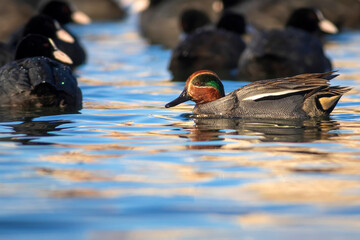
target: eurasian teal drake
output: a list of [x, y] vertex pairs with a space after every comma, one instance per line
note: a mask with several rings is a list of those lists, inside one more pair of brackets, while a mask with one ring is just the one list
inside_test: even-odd
[[56, 46], [52, 40], [41, 35], [28, 35], [18, 45], [15, 56], [15, 60], [5, 65], [0, 68], [0, 105], [14, 107], [28, 107], [32, 106], [41, 107], [47, 106], [52, 107], [81, 108], [82, 102], [82, 94], [75, 77], [69, 67], [62, 63], [71, 64], [71, 59], [64, 53], [58, 50]]
[[173, 80], [178, 81], [182, 81], [193, 72], [203, 69], [208, 69], [217, 72], [221, 78], [232, 79], [236, 79], [236, 71], [239, 59], [246, 45], [241, 36], [245, 34], [246, 28], [245, 20], [242, 15], [234, 13], [225, 12], [215, 28], [201, 28], [189, 35], [173, 50], [169, 65], [169, 69], [173, 76]]
[[298, 75], [291, 77], [257, 81], [240, 88], [225, 96], [224, 87], [217, 75], [213, 71], [204, 70], [193, 73], [187, 80], [185, 84], [185, 88], [178, 98], [165, 105], [166, 108], [172, 107], [189, 100], [195, 101], [196, 105], [193, 112], [202, 115], [215, 115], [225, 117], [266, 118], [291, 119], [303, 119], [313, 117], [319, 117], [328, 116], [332, 111], [343, 94], [351, 89], [347, 87], [329, 86], [329, 81], [336, 76], [334, 72], [307, 74]]
[[322, 44], [317, 35], [321, 31], [329, 33], [337, 33], [337, 28], [331, 22], [324, 18], [322, 14], [317, 9], [303, 8], [295, 11], [290, 18], [284, 29], [276, 29], [260, 32], [255, 35], [240, 58], [238, 67], [239, 71], [239, 78], [255, 80], [261, 79], [282, 77], [305, 73], [311, 73], [331, 71], [332, 68], [330, 60], [325, 55]]

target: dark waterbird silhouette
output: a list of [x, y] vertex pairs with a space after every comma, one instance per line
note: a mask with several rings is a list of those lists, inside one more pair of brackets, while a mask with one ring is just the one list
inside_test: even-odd
[[237, 67], [239, 59], [245, 48], [245, 43], [242, 38], [242, 36], [246, 31], [246, 22], [242, 15], [230, 12], [225, 12], [217, 24], [215, 28], [201, 28], [188, 35], [183, 41], [179, 43], [177, 47], [173, 50], [169, 65], [169, 69], [173, 76], [173, 80], [178, 81], [185, 81], [188, 76], [195, 71], [206, 69], [216, 71], [219, 76], [224, 79], [233, 79], [237, 76], [234, 73]]
[[91, 20], [86, 14], [81, 11], [75, 9], [75, 8], [69, 1], [61, 0], [47, 0], [49, 1], [45, 1], [41, 2], [38, 8], [38, 12], [41, 14], [46, 15], [52, 18], [57, 20], [61, 25], [65, 25], [70, 23], [83, 24], [88, 24], [92, 21]]
[[88, 24], [92, 21], [85, 13], [76, 9], [71, 2], [63, 0], [49, 0], [51, 1], [46, 1], [41, 4], [40, 5], [38, 10], [39, 14], [45, 15], [55, 20], [60, 23], [61, 27], [67, 31], [71, 35], [74, 40], [73, 42], [63, 41], [56, 42], [59, 48], [60, 49], [70, 56], [73, 61], [72, 66], [76, 67], [81, 65], [86, 62], [87, 55], [85, 49], [76, 34], [72, 33], [67, 26], [69, 23], [82, 24]]
[[44, 15], [36, 15], [30, 19], [24, 27], [15, 34], [13, 36], [9, 42], [9, 46], [14, 50], [19, 42], [23, 38], [29, 34], [39, 34], [49, 38], [53, 39], [58, 48], [64, 52], [69, 55], [72, 60], [71, 67], [75, 67], [81, 65], [85, 60], [86, 55], [85, 51], [78, 41], [54, 19], [48, 16]]
[[0, 68], [0, 92], [1, 106], [23, 107], [32, 106], [44, 107], [48, 106], [68, 108], [81, 108], [82, 102], [82, 93], [78, 86], [77, 81], [70, 68], [62, 63], [71, 63], [71, 59], [65, 54], [56, 48], [56, 46], [52, 40], [40, 35], [29, 35], [22, 40], [16, 49], [15, 60], [5, 65]]
[[141, 34], [152, 44], [160, 44], [167, 48], [174, 48], [179, 42], [179, 37], [182, 32], [179, 22], [180, 17], [183, 12], [188, 9], [195, 9], [204, 13], [213, 21], [218, 20], [219, 9], [215, 10], [214, 6], [219, 0], [157, 0], [151, 0], [147, 9], [139, 13], [139, 29]]
[[321, 12], [316, 9], [302, 8], [295, 11], [290, 17], [284, 29], [275, 29], [266, 31], [262, 31], [256, 34], [250, 42], [240, 58], [238, 67], [239, 73], [239, 78], [246, 80], [256, 80], [268, 78], [284, 77], [298, 74], [307, 73], [325, 72], [331, 70], [332, 66], [330, 61], [324, 52], [321, 40], [317, 37], [323, 32], [330, 33], [337, 33], [337, 28], [331, 22], [324, 18]]

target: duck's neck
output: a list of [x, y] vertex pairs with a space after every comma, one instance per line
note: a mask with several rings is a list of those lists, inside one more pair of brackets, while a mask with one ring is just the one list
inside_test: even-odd
[[202, 104], [208, 103], [214, 101], [224, 96], [217, 90], [213, 88], [207, 89], [208, 88], [201, 89], [201, 88], [197, 90], [197, 94], [198, 94], [202, 97], [194, 101], [197, 105]]

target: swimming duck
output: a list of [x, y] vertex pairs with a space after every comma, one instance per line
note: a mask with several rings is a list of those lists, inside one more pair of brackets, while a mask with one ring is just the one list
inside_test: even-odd
[[29, 34], [39, 34], [49, 38], [53, 39], [58, 48], [67, 54], [71, 58], [73, 62], [70, 67], [75, 67], [80, 65], [84, 62], [86, 58], [86, 54], [84, 50], [80, 44], [68, 31], [61, 27], [61, 26], [56, 20], [45, 15], [36, 15], [30, 19], [26, 25], [17, 33], [13, 36], [9, 43], [12, 49], [15, 49], [18, 43], [20, 42], [22, 38]]
[[329, 81], [336, 76], [334, 72], [307, 74], [298, 75], [291, 77], [257, 81], [240, 88], [225, 96], [224, 88], [219, 78], [213, 71], [203, 70], [194, 73], [188, 78], [185, 84], [185, 88], [179, 97], [165, 105], [166, 108], [172, 107], [189, 100], [195, 101], [196, 105], [193, 112], [202, 115], [215, 115], [225, 117], [266, 118], [291, 119], [304, 119], [312, 117], [319, 117], [328, 116], [332, 111], [343, 94], [351, 89], [347, 87], [329, 86]]
[[247, 31], [247, 24], [243, 15], [238, 13], [226, 10], [222, 14], [219, 20], [215, 26], [219, 29], [223, 29], [241, 35], [245, 34]]
[[245, 48], [245, 43], [242, 39], [242, 34], [245, 34], [246, 24], [242, 15], [234, 13], [225, 12], [217, 24], [216, 28], [201, 28], [189, 35], [173, 50], [169, 65], [169, 69], [173, 76], [173, 80], [182, 80], [195, 71], [203, 69], [208, 69], [217, 72], [221, 78], [234, 79], [238, 61]]
[[309, 33], [321, 36], [323, 34], [333, 34], [338, 33], [338, 29], [332, 22], [325, 18], [321, 11], [319, 9], [313, 8], [303, 7], [305, 8], [300, 8], [293, 11], [286, 23], [286, 27], [291, 27], [305, 31]]
[[81, 11], [75, 9], [75, 8], [70, 2], [63, 0], [51, 0], [47, 1], [43, 1], [38, 8], [39, 15], [40, 14], [46, 15], [52, 18], [57, 20], [61, 25], [64, 25], [70, 23], [84, 24], [88, 24], [92, 21], [91, 20], [86, 14]]
[[45, 15], [49, 17], [58, 21], [62, 28], [66, 30], [70, 34], [74, 40], [72, 43], [66, 42], [56, 42], [57, 46], [63, 51], [70, 56], [73, 61], [72, 67], [76, 67], [85, 63], [87, 57], [85, 49], [82, 45], [78, 37], [68, 29], [66, 25], [70, 23], [83, 24], [87, 24], [91, 23], [91, 19], [83, 12], [75, 9], [75, 8], [69, 1], [63, 0], [48, 0], [50, 1], [45, 1], [39, 6], [38, 10], [39, 14]]
[[141, 34], [152, 44], [160, 44], [166, 48], [174, 48], [179, 42], [179, 37], [182, 31], [178, 23], [178, 20], [182, 12], [187, 9], [195, 9], [204, 12], [213, 22], [217, 19], [220, 13], [221, 9], [219, 6], [220, 2], [219, 0], [150, 0], [149, 6], [139, 14], [139, 26]]
[[31, 18], [24, 26], [21, 30], [14, 35], [10, 40], [8, 46], [15, 50], [17, 46], [22, 39], [24, 37], [29, 34], [39, 34], [57, 41], [58, 39], [65, 42], [74, 43], [74, 39], [67, 31], [63, 29], [57, 21], [45, 15], [36, 15]]
[[211, 24], [211, 20], [210, 19], [205, 12], [200, 11], [196, 9], [187, 9], [182, 12], [180, 16], [180, 22], [181, 28], [183, 31], [181, 35], [180, 36], [180, 40], [184, 40], [188, 35], [194, 32], [198, 29], [206, 26]]
[[64, 53], [58, 50], [56, 46], [52, 40], [41, 35], [28, 35], [18, 45], [15, 56], [15, 60], [5, 65], [0, 68], [0, 102], [1, 106], [11, 106], [22, 107], [35, 106], [40, 107], [47, 106], [81, 108], [82, 96], [81, 91], [78, 86], [77, 81], [70, 68], [62, 63], [71, 64], [71, 59]]
[[291, 13], [296, 9], [310, 6], [318, 9], [324, 13], [329, 19], [339, 27], [357, 29], [359, 28], [360, 16], [360, 1], [356, 0], [278, 0], [258, 0], [254, 1], [250, 0], [244, 0], [230, 6], [231, 10], [242, 13], [249, 22], [259, 29], [267, 29], [282, 28], [288, 19]]
[[302, 8], [297, 10], [292, 14], [287, 23], [285, 29], [276, 29], [260, 32], [255, 35], [240, 58], [238, 67], [239, 71], [239, 78], [255, 80], [267, 78], [271, 78], [282, 77], [305, 73], [310, 73], [331, 71], [332, 67], [330, 60], [325, 55], [321, 41], [316, 35], [320, 34], [320, 31], [328, 33], [337, 33], [337, 28], [331, 22], [324, 18], [319, 10], [308, 8]]

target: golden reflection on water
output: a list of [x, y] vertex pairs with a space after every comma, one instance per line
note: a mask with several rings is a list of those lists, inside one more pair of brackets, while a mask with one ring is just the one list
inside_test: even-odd
[[167, 239], [227, 239], [232, 240], [237, 238], [226, 230], [221, 230], [209, 228], [201, 229], [189, 227], [185, 228], [180, 228], [173, 229], [162, 229], [160, 230], [152, 229], [128, 231], [95, 231], [90, 234], [89, 239], [92, 240], [98, 239], [100, 238], [104, 240], [117, 239], [130, 239], [135, 240], [146, 239], [150, 240]]
[[[242, 239], [258, 239], [251, 236], [251, 231], [264, 231], [267, 237], [263, 239], [271, 238], [278, 239], [279, 232], [288, 237], [287, 239], [303, 239], [305, 233], [300, 229], [297, 230], [293, 228], [299, 225], [320, 228], [325, 226], [333, 228], [342, 228], [348, 230], [354, 230], [360, 226], [360, 221], [353, 217], [344, 218], [322, 217], [317, 218], [301, 217], [295, 219], [291, 216], [287, 215], [281, 215], [283, 216], [257, 213], [259, 214], [249, 214], [237, 218], [227, 217], [225, 221], [233, 221], [239, 224], [239, 231], [231, 229], [220, 229], [215, 227], [207, 228], [179, 227], [172, 229], [140, 229], [125, 231], [94, 231], [89, 234], [89, 239], [94, 240], [100, 238], [104, 240], [117, 239], [130, 239], [134, 240], [141, 239], [149, 239], [153, 240], [162, 239], [230, 239]], [[307, 234], [308, 239], [319, 239], [312, 234]], [[297, 233], [299, 237], [294, 238], [294, 231]], [[217, 216], [209, 216], [209, 218], [217, 219]], [[259, 234], [260, 236], [264, 236], [264, 234]]]
[[291, 202], [296, 203], [308, 203], [325, 205], [326, 204], [334, 204], [338, 205], [345, 204], [360, 204], [360, 195], [355, 193], [360, 190], [359, 182], [355, 180], [327, 179], [307, 178], [303, 178], [293, 179], [284, 177], [283, 180], [273, 182], [269, 181], [260, 183], [250, 184], [245, 187], [245, 190], [253, 192], [261, 199], [264, 201], [280, 202], [287, 203]]
[[72, 152], [67, 152], [61, 153], [58, 155], [43, 156], [42, 159], [44, 161], [62, 163], [93, 163], [98, 161], [101, 159], [112, 157], [120, 157], [120, 155], [116, 155], [96, 154], [87, 154], [82, 152], [76, 151], [70, 151]]
[[36, 172], [40, 175], [45, 175], [43, 176], [49, 175], [58, 178], [62, 180], [75, 181], [110, 181], [111, 179], [110, 177], [106, 177], [104, 173], [103, 175], [105, 176], [101, 176], [101, 172], [97, 172], [96, 174], [92, 172], [84, 170], [72, 169], [65, 169], [67, 170], [61, 169], [40, 168], [38, 168]]
[[[151, 162], [145, 161], [136, 161], [136, 166], [131, 166], [129, 170], [131, 173], [115, 174], [108, 170], [107, 171], [97, 170], [96, 171], [73, 169], [62, 169], [40, 168], [36, 169], [38, 174], [51, 176], [62, 180], [73, 181], [102, 181], [125, 182], [133, 182], [150, 183], [165, 184], [191, 182], [205, 182], [215, 177], [215, 174], [209, 172], [205, 172], [195, 169], [192, 165], [188, 165], [171, 163], [152, 161]], [[70, 163], [69, 161], [60, 161], [60, 163]], [[76, 160], [71, 162], [72, 163], [79, 163]], [[128, 160], [126, 163], [131, 164]]]
[[318, 227], [324, 225], [330, 227], [336, 227], [355, 228], [360, 227], [360, 222], [357, 218], [351, 217], [336, 218], [327, 216], [328, 217], [299, 217], [295, 218], [289, 215], [274, 215], [263, 213], [256, 213], [252, 214], [248, 214], [238, 217], [238, 223], [244, 227], [249, 228], [258, 227], [262, 225], [272, 226], [273, 227], [277, 225], [282, 225], [288, 227], [294, 226], [300, 223], [304, 224]]

